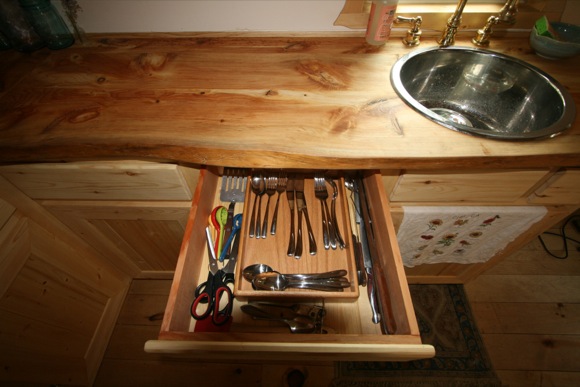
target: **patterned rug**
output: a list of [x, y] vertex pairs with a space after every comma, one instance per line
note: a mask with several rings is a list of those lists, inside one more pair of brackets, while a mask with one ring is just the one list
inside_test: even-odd
[[406, 362], [338, 362], [335, 369], [336, 377], [333, 383], [335, 387], [355, 386], [432, 387], [500, 387], [501, 383], [495, 373], [474, 320], [462, 285], [410, 285], [411, 294], [423, 342], [435, 346], [436, 354], [435, 358]]

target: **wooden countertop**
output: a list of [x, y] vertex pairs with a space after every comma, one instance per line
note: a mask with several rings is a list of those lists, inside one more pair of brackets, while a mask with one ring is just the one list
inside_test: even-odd
[[[10, 51], [0, 53], [0, 164], [12, 163], [112, 158], [160, 160], [223, 166], [350, 169], [362, 168], [498, 168], [580, 166], [580, 113], [576, 116], [575, 126], [554, 139], [519, 143], [489, 140], [454, 132], [431, 122], [405, 105], [391, 87], [389, 77], [392, 64], [409, 50], [396, 37], [380, 48], [368, 47], [362, 38], [349, 35], [324, 36], [264, 37], [222, 34], [215, 35], [146, 34], [91, 36], [90, 42], [60, 51], [40, 50], [29, 55]], [[580, 58], [552, 61], [536, 57], [525, 38], [494, 39], [491, 49], [525, 60], [550, 74], [570, 90], [577, 104], [580, 100], [580, 79], [577, 74]], [[421, 48], [435, 45], [434, 38], [424, 38]], [[457, 45], [473, 46], [466, 40], [458, 40]]]

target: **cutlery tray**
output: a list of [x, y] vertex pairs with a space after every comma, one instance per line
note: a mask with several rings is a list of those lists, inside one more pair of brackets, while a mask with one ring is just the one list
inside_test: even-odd
[[[289, 298], [298, 299], [310, 298], [317, 299], [327, 299], [356, 300], [359, 294], [354, 253], [351, 237], [352, 233], [349, 213], [348, 196], [350, 192], [346, 190], [343, 178], [335, 178], [338, 190], [336, 201], [336, 215], [341, 235], [346, 244], [346, 248], [324, 249], [321, 214], [321, 201], [315, 197], [313, 175], [302, 175], [298, 174], [295, 178], [304, 178], [304, 195], [311, 224], [317, 247], [317, 255], [310, 255], [306, 221], [302, 220], [303, 255], [299, 259], [287, 255], [289, 241], [291, 213], [285, 191], [280, 196], [276, 235], [271, 235], [270, 230], [278, 193], [271, 196], [269, 210], [267, 238], [249, 237], [250, 220], [255, 196], [251, 189], [249, 181], [245, 197], [243, 224], [236, 270], [234, 295], [240, 300], [249, 299]], [[289, 288], [282, 291], [254, 290], [250, 282], [243, 278], [242, 272], [245, 267], [259, 263], [266, 264], [281, 273], [317, 273], [342, 269], [347, 270], [347, 277], [351, 286], [341, 291], [323, 291]], [[298, 238], [298, 211], [295, 199], [294, 221], [296, 238]], [[268, 196], [263, 194], [261, 207], [262, 223], [265, 213]], [[333, 188], [327, 184], [329, 196], [327, 203], [330, 210]]]

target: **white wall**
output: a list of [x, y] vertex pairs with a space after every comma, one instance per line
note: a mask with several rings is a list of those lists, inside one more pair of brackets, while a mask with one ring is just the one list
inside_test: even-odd
[[86, 33], [111, 32], [175, 32], [208, 31], [336, 31], [348, 29], [332, 26], [344, 4], [344, 0], [77, 0], [81, 9], [78, 13], [77, 23]]

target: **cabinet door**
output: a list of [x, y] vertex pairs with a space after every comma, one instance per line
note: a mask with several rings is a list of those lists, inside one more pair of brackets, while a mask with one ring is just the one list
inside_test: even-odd
[[0, 383], [84, 385], [90, 385], [96, 374], [129, 285], [130, 278], [104, 262], [98, 254], [39, 205], [0, 177], [0, 196], [12, 207], [16, 208], [0, 229], [0, 349]]
[[187, 201], [169, 202], [130, 202], [66, 201], [40, 201], [42, 205], [89, 243], [113, 264], [134, 278], [141, 277], [153, 278], [171, 276], [175, 269], [191, 203]]

